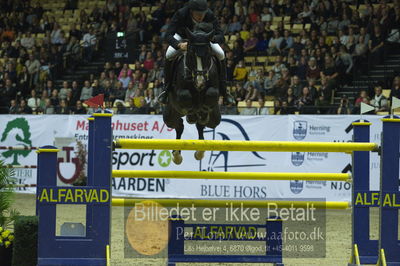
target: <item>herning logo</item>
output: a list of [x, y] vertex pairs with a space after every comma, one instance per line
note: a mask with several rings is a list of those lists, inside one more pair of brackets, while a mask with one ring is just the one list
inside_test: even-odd
[[295, 181], [290, 181], [290, 188], [292, 192], [292, 193], [297, 194], [301, 193], [303, 189], [303, 181], [293, 180]]
[[305, 156], [305, 153], [303, 152], [292, 152], [291, 157], [291, 161], [294, 166], [301, 166], [303, 164]]
[[307, 121], [295, 121], [293, 127], [293, 137], [297, 140], [302, 140], [306, 137], [307, 133]]
[[[17, 118], [8, 122], [5, 129], [2, 134], [0, 142], [3, 142], [7, 140], [7, 143], [14, 143], [13, 146], [23, 146], [30, 147], [32, 146], [30, 128], [28, 123], [25, 118]], [[10, 158], [13, 160], [11, 164], [14, 165], [20, 165], [17, 159], [21, 156], [26, 157], [31, 153], [31, 150], [9, 150], [1, 153], [2, 156], [6, 158]]]

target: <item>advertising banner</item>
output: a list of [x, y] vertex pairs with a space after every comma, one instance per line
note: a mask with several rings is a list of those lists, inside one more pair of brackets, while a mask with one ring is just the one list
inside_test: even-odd
[[[207, 151], [202, 161], [197, 161], [194, 157], [194, 151], [182, 151], [183, 161], [182, 165], [173, 165], [171, 150], [115, 150], [112, 155], [113, 169], [174, 170], [200, 171], [255, 172], [320, 172], [331, 173], [351, 172], [351, 155], [339, 153], [313, 152], [230, 152]], [[282, 198], [325, 198], [330, 201], [350, 200], [351, 184], [343, 182], [319, 181], [269, 181], [235, 180], [178, 179], [135, 178], [115, 178], [113, 182], [113, 192], [114, 196], [154, 197], [255, 199]], [[85, 165], [79, 164], [79, 159], [85, 152], [88, 136], [88, 115], [67, 116], [63, 115], [29, 116], [2, 115], [0, 119], [0, 146], [35, 146], [54, 145], [61, 150], [58, 155], [58, 184], [72, 184], [81, 175], [85, 173]], [[352, 122], [359, 119], [359, 116], [312, 116], [291, 115], [287, 116], [223, 116], [221, 123], [216, 129], [205, 128], [205, 139], [229, 140], [306, 141], [346, 142], [352, 140]], [[114, 115], [112, 121], [114, 138], [153, 139], [175, 139], [175, 131], [165, 125], [160, 115]], [[37, 157], [35, 151], [12, 151], [0, 150], [0, 157], [6, 164], [21, 165], [36, 165]], [[21, 184], [36, 184], [36, 169], [16, 169], [15, 174], [17, 182]], [[371, 154], [371, 189], [379, 189], [379, 158], [377, 154]], [[371, 141], [379, 143], [382, 125], [379, 116], [367, 116], [363, 118], [373, 123], [371, 130]], [[198, 139], [196, 127], [185, 122], [185, 128], [182, 139]], [[19, 188], [21, 192], [34, 192], [35, 188]]]

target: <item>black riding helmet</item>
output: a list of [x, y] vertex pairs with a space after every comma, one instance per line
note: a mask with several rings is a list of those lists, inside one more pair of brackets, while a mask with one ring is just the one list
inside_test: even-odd
[[207, 1], [208, 0], [190, 0], [189, 4], [189, 8], [193, 11], [198, 12], [206, 12], [208, 8]]

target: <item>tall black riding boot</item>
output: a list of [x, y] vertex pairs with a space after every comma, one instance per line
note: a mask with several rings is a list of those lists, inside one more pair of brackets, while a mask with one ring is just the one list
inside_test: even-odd
[[163, 91], [159, 94], [158, 98], [158, 102], [159, 102], [162, 104], [167, 104], [168, 100], [168, 95], [170, 91], [172, 81], [172, 77], [173, 75], [172, 70], [173, 60], [171, 60], [165, 59], [164, 72], [164, 86]]

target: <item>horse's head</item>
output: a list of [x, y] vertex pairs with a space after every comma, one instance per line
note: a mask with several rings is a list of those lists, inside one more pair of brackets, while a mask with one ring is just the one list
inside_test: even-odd
[[186, 65], [191, 73], [193, 79], [197, 90], [200, 90], [204, 88], [210, 71], [212, 66], [212, 53], [210, 41], [211, 41], [214, 35], [214, 30], [208, 33], [199, 29], [195, 29], [193, 33], [188, 29], [186, 29], [188, 40], [188, 48], [186, 58]]

